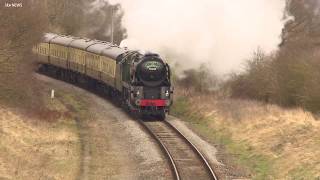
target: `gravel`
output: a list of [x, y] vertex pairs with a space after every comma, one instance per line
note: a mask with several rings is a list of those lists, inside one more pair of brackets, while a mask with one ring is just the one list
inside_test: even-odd
[[185, 123], [177, 118], [172, 116], [168, 116], [167, 120], [171, 122], [185, 137], [195, 145], [206, 158], [209, 162], [210, 164], [222, 166], [223, 164], [217, 160], [217, 155], [216, 157], [217, 151], [217, 149], [209, 143], [204, 140], [187, 127]]

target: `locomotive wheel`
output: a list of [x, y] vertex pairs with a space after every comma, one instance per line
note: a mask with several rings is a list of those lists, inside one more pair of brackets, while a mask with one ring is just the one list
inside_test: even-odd
[[158, 116], [159, 116], [160, 120], [165, 120], [166, 118], [166, 114], [165, 110], [162, 110]]

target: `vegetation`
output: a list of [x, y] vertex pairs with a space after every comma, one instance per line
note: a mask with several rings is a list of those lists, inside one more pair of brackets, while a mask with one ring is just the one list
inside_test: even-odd
[[210, 70], [206, 65], [207, 64], [203, 64], [197, 69], [192, 69], [184, 70], [182, 73], [181, 77], [178, 77], [177, 74], [173, 74], [173, 78], [172, 78], [175, 84], [179, 85], [183, 89], [191, 91], [195, 91], [204, 93], [208, 93], [213, 90], [217, 88], [219, 85], [219, 81]]
[[113, 18], [114, 39], [114, 43], [119, 44], [126, 35], [126, 31], [121, 25], [121, 21], [123, 14], [120, 5], [110, 5], [107, 1], [87, 0], [67, 0], [69, 1], [61, 0], [51, 0], [46, 2], [50, 33], [51, 32], [70, 35], [102, 40], [111, 41], [111, 34], [112, 20]]
[[[255, 151], [248, 143], [244, 142], [237, 142], [233, 139], [229, 128], [224, 129], [220, 126], [221, 127], [212, 128], [215, 123], [215, 116], [208, 116], [199, 109], [195, 110], [191, 108], [195, 107], [190, 102], [192, 98], [178, 97], [172, 109], [172, 114], [183, 119], [187, 121], [190, 126], [199, 134], [204, 137], [205, 137], [214, 144], [218, 144], [223, 146], [227, 152], [227, 156], [235, 155], [233, 160], [238, 166], [242, 166], [242, 171], [250, 170], [253, 175], [254, 179], [265, 179], [268, 177], [272, 176], [271, 159], [266, 156], [260, 154]], [[248, 173], [247, 176], [251, 176]]]
[[[88, 114], [87, 110], [82, 109], [85, 105], [79, 97], [75, 97], [74, 92], [64, 92], [58, 93], [56, 99], [50, 99], [48, 95], [50, 90], [48, 87], [37, 97], [45, 101], [46, 110], [45, 114], [38, 114], [38, 119], [20, 113], [9, 108], [0, 106], [0, 170], [0, 178], [3, 179], [66, 179], [77, 179], [80, 175], [82, 144], [81, 132], [85, 131], [78, 125], [87, 117], [83, 114]], [[69, 109], [77, 109], [77, 111], [72, 111]]]
[[214, 144], [223, 145], [219, 151], [226, 152], [226, 157], [231, 158], [225, 162], [233, 162], [230, 167], [234, 167], [234, 163], [241, 168], [235, 170], [235, 172], [244, 172], [243, 177], [250, 177], [254, 179], [298, 179], [302, 177], [306, 177], [315, 178], [320, 176], [319, 171], [320, 167], [317, 158], [320, 152], [314, 149], [319, 149], [319, 137], [320, 123], [310, 113], [298, 108], [292, 109], [286, 109], [276, 105], [272, 105], [250, 100], [244, 100], [221, 97], [219, 94], [205, 94], [192, 91], [181, 90], [179, 86], [176, 86], [178, 89], [171, 112], [175, 116], [179, 117], [183, 120], [196, 132], [210, 142]]
[[1, 36], [0, 37], [0, 103], [19, 107], [24, 106], [23, 108], [32, 107], [30, 104], [36, 106], [40, 103], [30, 97], [37, 96], [37, 86], [29, 86], [33, 80], [31, 76], [32, 68], [32, 59], [29, 51], [31, 46], [41, 39], [42, 32], [46, 30], [47, 23], [46, 19], [43, 15], [43, 3], [24, 0], [23, 2], [23, 8], [6, 8], [2, 5], [0, 8], [0, 15], [1, 17], [0, 22], [1, 26], [0, 31]]
[[243, 73], [237, 74], [233, 74], [224, 87], [231, 92], [232, 97], [239, 98], [252, 99], [279, 104], [283, 106], [300, 106], [318, 114], [320, 110], [320, 75], [319, 71], [320, 65], [319, 60], [318, 45], [320, 22], [320, 16], [318, 12], [318, 8], [317, 1], [302, 1], [294, 0], [289, 3], [287, 8], [289, 15], [293, 16], [294, 20], [289, 21], [284, 28], [282, 38], [283, 41], [279, 47], [279, 50], [270, 55], [265, 54], [259, 49], [254, 53], [252, 58], [249, 60]]
[[114, 30], [114, 42], [119, 43], [125, 36], [125, 30], [121, 26], [122, 11], [119, 5], [111, 5], [107, 2], [103, 1], [96, 1], [92, 0], [88, 1], [80, 0], [82, 1], [74, 0], [67, 1], [61, 0], [37, 1], [21, 0], [23, 7], [17, 8], [9, 8], [2, 5], [0, 7], [1, 25], [0, 32], [0, 103], [12, 107], [19, 107], [25, 111], [42, 114], [46, 112], [44, 104], [38, 97], [42, 88], [33, 76], [33, 72], [37, 67], [34, 61], [35, 59], [31, 53], [31, 49], [33, 45], [39, 42], [44, 32], [52, 32], [56, 33], [69, 34], [110, 41], [111, 37], [111, 18], [113, 10]]

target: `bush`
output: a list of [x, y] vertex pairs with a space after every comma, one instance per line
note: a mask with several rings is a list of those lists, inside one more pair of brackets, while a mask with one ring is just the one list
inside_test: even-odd
[[208, 92], [214, 89], [218, 86], [218, 80], [216, 76], [210, 72], [210, 69], [204, 64], [203, 64], [197, 69], [192, 69], [184, 70], [181, 77], [174, 76], [175, 78], [175, 84], [185, 89], [194, 90], [195, 92], [204, 93]]
[[305, 49], [301, 47], [295, 45], [295, 50], [291, 51], [293, 47], [281, 49], [277, 54], [271, 56], [267, 56], [263, 53], [259, 51], [255, 52], [251, 60], [248, 61], [245, 72], [238, 74], [233, 74], [224, 87], [231, 89], [231, 96], [238, 98], [246, 98], [279, 104], [285, 106], [300, 106], [317, 113], [320, 109], [320, 74], [319, 70], [320, 66], [318, 62], [315, 49]]

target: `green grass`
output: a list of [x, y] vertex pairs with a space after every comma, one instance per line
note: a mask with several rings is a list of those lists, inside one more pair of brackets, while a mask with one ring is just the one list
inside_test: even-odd
[[290, 171], [289, 171], [288, 175], [289, 174], [290, 179], [299, 180], [303, 180], [316, 179], [320, 179], [320, 177], [316, 177], [315, 174], [312, 173], [316, 171], [313, 170], [314, 167], [310, 164], [304, 164], [300, 166]]
[[273, 162], [270, 158], [264, 155], [259, 154], [251, 147], [245, 142], [240, 142], [233, 140], [230, 132], [227, 127], [211, 126], [208, 125], [216, 122], [214, 116], [206, 117], [198, 111], [193, 111], [190, 107], [191, 103], [188, 98], [184, 97], [178, 97], [175, 102], [171, 110], [173, 115], [182, 119], [190, 124], [192, 129], [201, 136], [207, 138], [211, 142], [218, 144], [223, 145], [228, 154], [233, 156], [235, 163], [242, 167], [250, 171], [253, 175], [253, 179], [270, 179], [274, 174], [272, 166]]
[[79, 118], [83, 119], [87, 117], [88, 113], [88, 106], [86, 102], [83, 98], [79, 98], [82, 96], [78, 94], [74, 94], [62, 91], [60, 89], [56, 96], [61, 100], [62, 104], [63, 104], [76, 115], [77, 115], [77, 118]]

